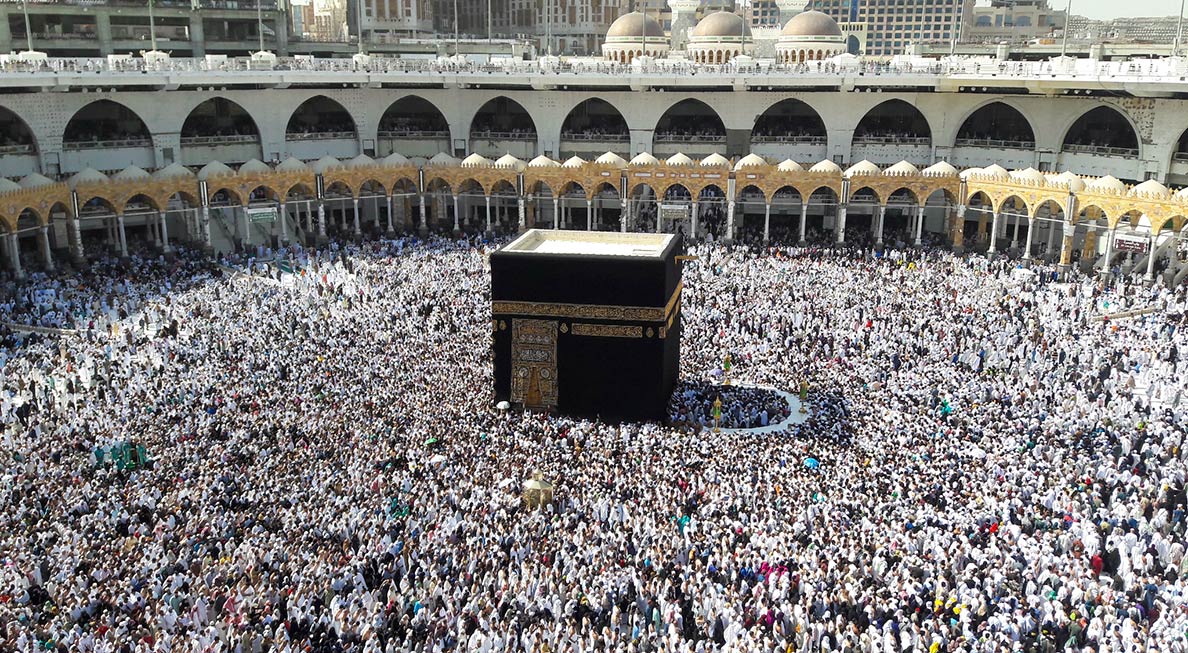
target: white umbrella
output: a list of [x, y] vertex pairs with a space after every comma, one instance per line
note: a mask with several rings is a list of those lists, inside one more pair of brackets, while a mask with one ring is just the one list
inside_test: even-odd
[[431, 457], [428, 461], [430, 464], [439, 465], [446, 461], [446, 457], [442, 454], [438, 454]]
[[505, 400], [497, 403], [496, 406], [497, 410], [505, 411], [510, 409], [510, 403]]

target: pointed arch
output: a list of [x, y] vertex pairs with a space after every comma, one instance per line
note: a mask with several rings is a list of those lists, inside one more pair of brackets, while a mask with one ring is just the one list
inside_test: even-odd
[[955, 146], [984, 146], [1018, 148], [1025, 149], [1035, 147], [1035, 132], [1030, 120], [1018, 109], [1002, 101], [991, 101], [971, 112], [962, 122], [956, 137]]
[[[621, 111], [609, 102], [600, 98], [589, 98], [579, 103], [570, 110], [562, 123], [561, 140], [596, 140], [606, 142], [629, 141], [629, 128]], [[597, 136], [597, 138], [587, 138], [590, 136]]]
[[121, 103], [106, 99], [91, 102], [77, 110], [67, 123], [63, 133], [63, 149], [85, 149], [143, 147], [151, 147], [153, 142], [151, 133], [142, 118], [134, 111]]
[[391, 103], [380, 117], [377, 135], [381, 138], [432, 138], [449, 137], [449, 124], [443, 112], [433, 103], [417, 95], [407, 95]]
[[291, 114], [286, 127], [286, 140], [294, 140], [344, 138], [357, 139], [357, 127], [354, 119], [342, 104], [324, 95], [315, 95], [302, 102]]
[[716, 111], [703, 101], [689, 98], [674, 103], [661, 115], [654, 130], [656, 143], [666, 142], [670, 143], [700, 141], [725, 141], [726, 131], [723, 121]]
[[506, 96], [498, 96], [487, 101], [476, 111], [471, 120], [469, 133], [471, 139], [494, 140], [537, 140], [537, 131], [536, 124], [529, 112], [518, 102]]
[[858, 123], [855, 129], [853, 139], [853, 144], [881, 144], [885, 143], [931, 145], [932, 129], [925, 116], [914, 106], [903, 100], [892, 99], [883, 102], [870, 109]]
[[789, 98], [774, 103], [756, 118], [751, 134], [752, 142], [766, 142], [826, 144], [827, 130], [819, 113], [811, 106], [802, 100]]
[[1137, 130], [1128, 116], [1113, 106], [1102, 105], [1089, 110], [1080, 115], [1065, 132], [1062, 142], [1062, 151], [1135, 156], [1139, 154], [1139, 139]]
[[39, 150], [33, 133], [26, 120], [14, 111], [6, 107], [0, 106], [0, 156], [7, 156], [29, 154], [36, 154]]

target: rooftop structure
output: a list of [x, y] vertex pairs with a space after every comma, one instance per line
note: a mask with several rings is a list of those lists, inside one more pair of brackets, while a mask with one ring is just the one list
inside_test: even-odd
[[599, 256], [661, 258], [674, 235], [668, 234], [566, 231], [534, 229], [528, 231], [504, 248], [504, 251], [543, 254], [557, 254]]

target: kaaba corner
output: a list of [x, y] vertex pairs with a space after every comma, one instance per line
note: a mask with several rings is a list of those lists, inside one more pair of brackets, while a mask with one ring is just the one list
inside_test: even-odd
[[610, 421], [663, 419], [668, 400], [679, 373], [682, 278], [679, 258], [683, 253], [680, 238], [670, 234], [596, 232], [532, 229], [490, 256], [495, 398], [522, 409], [547, 410], [577, 417], [596, 417]]

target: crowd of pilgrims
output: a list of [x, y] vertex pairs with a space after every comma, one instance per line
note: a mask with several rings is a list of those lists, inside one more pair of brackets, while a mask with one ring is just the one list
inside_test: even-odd
[[[767, 427], [783, 421], [791, 413], [791, 403], [776, 391], [767, 388], [730, 385], [729, 370], [724, 356], [721, 370], [710, 378], [700, 382], [686, 381], [679, 384], [674, 390], [668, 409], [668, 422], [674, 426], [685, 426], [697, 429], [714, 427], [732, 429], [753, 429]], [[714, 409], [718, 401], [718, 419], [715, 420]]]
[[[1186, 651], [1185, 462], [1185, 290], [1075, 276], [1067, 284], [1017, 270], [1014, 263], [945, 251], [699, 244], [685, 270], [681, 375], [688, 382], [719, 378], [728, 352], [734, 383], [797, 390], [806, 379], [811, 412], [806, 423], [767, 435], [572, 420], [561, 416], [496, 410], [491, 389], [488, 241], [407, 236], [286, 252], [295, 274], [240, 258], [218, 264], [194, 252], [93, 262], [87, 271], [4, 284], [0, 321], [64, 328], [53, 333], [0, 332], [0, 650], [81, 652], [518, 651], [537, 653], [616, 651]], [[521, 485], [538, 474], [555, 484], [553, 499], [540, 511], [524, 507]], [[1151, 308], [1140, 317], [1102, 321], [1101, 314]]]

